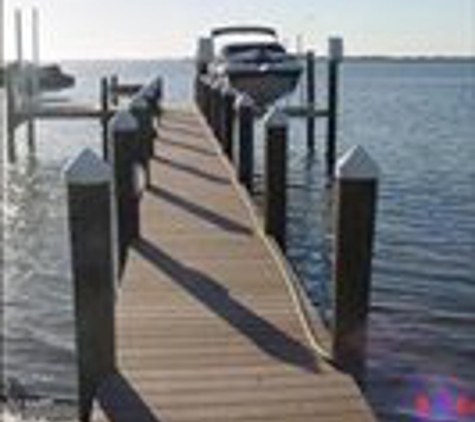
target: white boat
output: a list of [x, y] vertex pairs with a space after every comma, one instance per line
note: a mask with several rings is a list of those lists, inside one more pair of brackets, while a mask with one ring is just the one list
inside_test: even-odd
[[[226, 80], [234, 88], [249, 95], [254, 101], [258, 108], [263, 109], [294, 90], [302, 72], [302, 64], [295, 55], [289, 54], [279, 41], [275, 30], [269, 27], [255, 26], [230, 26], [213, 29], [209, 37], [201, 39], [198, 54], [198, 61], [205, 65], [200, 67], [214, 79]], [[222, 42], [225, 38], [230, 36], [239, 37], [238, 41]], [[218, 48], [219, 42], [223, 43], [219, 50]]]

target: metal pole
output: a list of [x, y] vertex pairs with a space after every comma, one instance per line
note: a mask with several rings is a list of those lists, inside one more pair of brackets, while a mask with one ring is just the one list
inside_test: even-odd
[[30, 154], [34, 154], [36, 147], [35, 118], [35, 110], [38, 98], [40, 86], [39, 85], [39, 38], [39, 17], [37, 9], [35, 7], [32, 11], [32, 28], [31, 32], [32, 40], [31, 38], [32, 46], [32, 66], [30, 69], [28, 81], [28, 108], [27, 131], [28, 147]]
[[38, 10], [35, 7], [32, 11], [32, 56], [33, 62], [35, 66], [40, 66], [40, 23]]
[[17, 61], [20, 68], [22, 67], [24, 58], [23, 55], [23, 34], [22, 15], [21, 10], [17, 9], [15, 11], [15, 25], [16, 39], [16, 43], [17, 51], [16, 49], [17, 57]]

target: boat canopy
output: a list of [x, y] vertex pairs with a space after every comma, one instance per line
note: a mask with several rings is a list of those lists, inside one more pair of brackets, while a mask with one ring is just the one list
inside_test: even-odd
[[256, 33], [268, 35], [275, 37], [277, 37], [277, 33], [274, 29], [270, 27], [260, 26], [228, 26], [226, 27], [222, 27], [216, 28], [211, 31], [211, 37], [216, 37], [224, 35], [235, 34], [252, 33]]

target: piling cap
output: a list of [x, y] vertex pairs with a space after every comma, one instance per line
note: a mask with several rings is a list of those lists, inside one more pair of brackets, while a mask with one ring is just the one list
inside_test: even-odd
[[343, 57], [344, 51], [343, 42], [343, 38], [339, 37], [331, 37], [329, 38], [328, 47], [328, 53], [329, 59], [334, 60], [341, 60]]
[[130, 111], [126, 110], [119, 110], [112, 118], [110, 121], [110, 126], [111, 132], [134, 132], [139, 129], [139, 125], [136, 119]]
[[227, 94], [233, 94], [235, 91], [228, 80], [227, 79], [223, 79], [220, 83], [220, 87], [222, 94], [226, 95]]
[[140, 97], [146, 100], [153, 100], [155, 96], [155, 92], [153, 86], [149, 85], [145, 85], [147, 86], [143, 86], [137, 94], [136, 97]]
[[94, 185], [103, 184], [111, 181], [112, 175], [110, 166], [94, 153], [90, 148], [85, 148], [76, 159], [67, 166], [65, 173], [66, 179], [69, 184], [80, 185]]
[[336, 175], [337, 179], [346, 180], [376, 180], [379, 176], [379, 169], [376, 163], [368, 154], [362, 146], [356, 146], [351, 149], [342, 156], [338, 161], [336, 171]]
[[143, 87], [141, 94], [147, 98], [153, 99], [157, 99], [161, 94], [161, 88], [162, 90], [161, 83], [156, 80], [151, 83]]
[[244, 93], [240, 93], [236, 98], [235, 103], [235, 108], [238, 109], [242, 107], [253, 108], [254, 106], [254, 102], [250, 96], [248, 94]]
[[265, 126], [268, 127], [286, 127], [287, 125], [287, 116], [285, 112], [281, 109], [278, 107], [273, 107], [267, 114], [264, 119], [265, 119]]
[[211, 62], [214, 58], [214, 54], [213, 41], [211, 38], [207, 37], [200, 37], [198, 41], [197, 57], [197, 61], [203, 63], [207, 63]]
[[139, 95], [140, 96], [135, 96], [130, 103], [130, 108], [131, 110], [144, 111], [149, 109], [149, 104], [147, 100], [141, 96]]
[[220, 90], [222, 86], [223, 81], [221, 79], [217, 78], [218, 79], [214, 79], [211, 83], [211, 88], [215, 90]]

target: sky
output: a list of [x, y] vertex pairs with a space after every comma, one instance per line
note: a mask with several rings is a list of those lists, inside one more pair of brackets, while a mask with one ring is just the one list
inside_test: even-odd
[[346, 54], [360, 55], [475, 55], [475, 0], [131, 0], [0, 0], [5, 2], [3, 8], [2, 31], [6, 54], [10, 58], [14, 56], [13, 10], [20, 7], [23, 11], [25, 31], [25, 56], [29, 55], [31, 8], [38, 7], [41, 20], [41, 56], [46, 60], [78, 58], [89, 59], [112, 58], [155, 58], [193, 56], [197, 38], [207, 34], [211, 27], [229, 24], [268, 24], [275, 27], [289, 47], [295, 49], [299, 37], [304, 49], [313, 49], [318, 54], [326, 54], [328, 37], [336, 35], [344, 37]]

